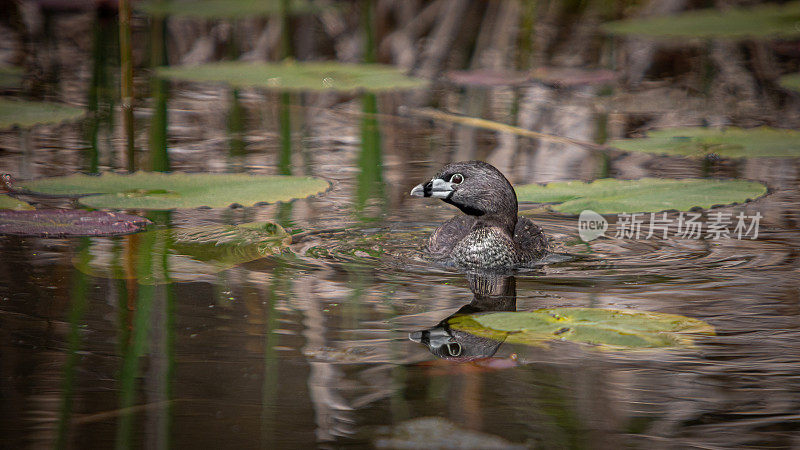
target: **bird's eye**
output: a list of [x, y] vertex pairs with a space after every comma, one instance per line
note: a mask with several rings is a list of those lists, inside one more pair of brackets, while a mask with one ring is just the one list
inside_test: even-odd
[[458, 173], [454, 174], [453, 174], [450, 179], [450, 182], [454, 184], [461, 184], [464, 180], [464, 178], [462, 174]]

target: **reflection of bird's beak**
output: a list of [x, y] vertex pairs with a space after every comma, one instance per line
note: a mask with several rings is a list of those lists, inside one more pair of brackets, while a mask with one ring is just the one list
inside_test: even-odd
[[452, 183], [436, 178], [426, 183], [417, 185], [411, 190], [410, 195], [414, 197], [433, 197], [447, 199], [453, 192], [453, 188]]

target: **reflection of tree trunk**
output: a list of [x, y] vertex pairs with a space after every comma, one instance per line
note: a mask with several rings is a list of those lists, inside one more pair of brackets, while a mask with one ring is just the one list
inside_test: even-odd
[[[645, 73], [651, 66], [656, 52], [660, 44], [651, 39], [643, 39], [639, 37], [626, 38], [623, 45], [623, 54], [627, 57], [622, 65], [626, 73], [625, 77], [630, 84], [637, 85], [641, 82], [645, 75]], [[641, 12], [635, 17], [662, 16], [681, 11], [686, 6], [686, 0], [652, 0], [639, 11]]]
[[[422, 61], [416, 73], [419, 77], [433, 79], [441, 70], [457, 35], [464, 16], [469, 5], [469, 0], [449, 0], [441, 10], [437, 19], [437, 26], [428, 40], [428, 45], [423, 51], [421, 57]], [[426, 102], [430, 94], [427, 90], [419, 90], [414, 96], [413, 103], [420, 104]]]

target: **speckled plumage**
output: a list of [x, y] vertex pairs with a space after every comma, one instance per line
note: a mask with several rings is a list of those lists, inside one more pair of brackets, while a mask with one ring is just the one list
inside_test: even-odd
[[[428, 248], [433, 257], [451, 259], [454, 264], [469, 270], [505, 270], [519, 267], [541, 258], [546, 253], [548, 245], [543, 230], [529, 219], [517, 216], [517, 198], [512, 186], [499, 170], [488, 164], [477, 160], [448, 164], [429, 182], [416, 187], [411, 194], [417, 196], [434, 196], [461, 209], [467, 215], [453, 217], [434, 231], [429, 240]], [[464, 181], [457, 183], [447, 182], [457, 173]], [[434, 187], [440, 190], [433, 193]]]

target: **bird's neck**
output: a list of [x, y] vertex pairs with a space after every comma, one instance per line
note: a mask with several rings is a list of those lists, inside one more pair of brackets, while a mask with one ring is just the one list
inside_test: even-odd
[[513, 238], [517, 220], [516, 210], [513, 215], [503, 214], [486, 214], [477, 216], [476, 220], [475, 227], [498, 227], [505, 231], [509, 237]]

